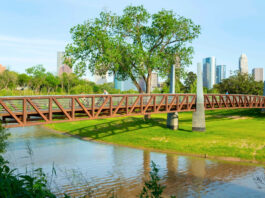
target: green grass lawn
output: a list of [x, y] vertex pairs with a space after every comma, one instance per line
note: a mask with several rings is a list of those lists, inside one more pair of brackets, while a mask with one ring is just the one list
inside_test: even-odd
[[89, 139], [128, 146], [143, 148], [147, 148], [173, 152], [199, 155], [211, 157], [231, 158], [240, 159], [244, 161], [257, 161], [263, 163], [265, 162], [265, 114], [260, 113], [260, 109], [243, 109], [239, 110], [218, 110], [206, 112], [206, 132], [203, 133], [191, 131], [192, 125], [192, 112], [179, 113], [179, 130], [175, 131], [171, 130], [166, 127], [166, 114], [160, 114], [152, 115], [151, 119], [147, 121], [142, 120], [144, 116], [116, 118], [112, 118], [97, 120], [92, 120], [76, 122], [72, 122], [53, 124], [48, 125], [48, 127], [61, 132], [66, 132], [72, 135], [77, 135], [85, 139]]

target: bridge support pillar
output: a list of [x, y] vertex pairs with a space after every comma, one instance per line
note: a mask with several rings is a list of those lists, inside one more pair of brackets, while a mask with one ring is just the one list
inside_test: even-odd
[[[167, 127], [173, 130], [178, 130], [178, 112], [174, 112], [172, 113], [168, 113], [167, 116]], [[174, 65], [171, 66], [170, 81], [170, 92], [171, 94], [175, 94], [175, 68], [176, 66]], [[176, 59], [176, 65], [179, 63], [178, 59]]]
[[197, 111], [193, 112], [192, 119], [192, 131], [203, 132], [204, 132], [206, 128], [205, 123], [205, 116], [204, 99], [203, 90], [202, 71], [202, 67], [201, 63], [198, 63], [197, 66], [197, 84], [196, 103], [196, 110]]
[[178, 130], [178, 112], [173, 112], [175, 113], [168, 113], [167, 116], [167, 127], [173, 130]]
[[[265, 82], [264, 80], [263, 92], [263, 96], [265, 96]], [[265, 108], [260, 110], [262, 111], [261, 112], [265, 113]]]

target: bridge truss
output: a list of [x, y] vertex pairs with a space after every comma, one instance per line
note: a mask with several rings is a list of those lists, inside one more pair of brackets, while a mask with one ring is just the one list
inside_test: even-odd
[[[188, 111], [196, 111], [196, 94], [129, 94], [127, 95], [80, 95], [58, 96], [32, 96], [10, 97], [0, 97], [0, 118], [5, 128], [28, 126], [52, 123], [75, 121], [92, 119], [96, 119], [125, 116], [143, 115], [159, 113], [181, 112]], [[233, 95], [209, 94], [204, 96], [205, 110], [224, 109], [251, 108], [265, 108], [265, 96], [241, 95]]]

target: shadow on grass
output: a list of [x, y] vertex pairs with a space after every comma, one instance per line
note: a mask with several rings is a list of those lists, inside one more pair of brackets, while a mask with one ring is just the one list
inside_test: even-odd
[[93, 140], [100, 139], [106, 137], [124, 133], [132, 132], [138, 130], [143, 129], [147, 129], [149, 128], [158, 126], [162, 128], [167, 128], [166, 124], [165, 119], [161, 118], [155, 118], [148, 120], [144, 120], [143, 118], [137, 117], [129, 117], [124, 119], [124, 118], [117, 120], [103, 123], [84, 127], [73, 130], [67, 133], [79, 135], [78, 136], [91, 138]]
[[[89, 138], [93, 140], [100, 139], [110, 136], [126, 133], [132, 132], [137, 130], [146, 129], [154, 127], [159, 127], [167, 130], [166, 122], [166, 118], [152, 118], [149, 120], [145, 120], [141, 117], [126, 117], [128, 118], [123, 118], [112, 121], [103, 120], [107, 122], [94, 125], [87, 126], [67, 132], [71, 134], [76, 134], [77, 136]], [[224, 119], [231, 119], [230, 116], [244, 116], [265, 119], [265, 114], [261, 113], [260, 109], [241, 109], [239, 110], [222, 110], [218, 112], [218, 110], [213, 111], [205, 113], [210, 117], [206, 117], [206, 120], [216, 121]], [[192, 122], [192, 117], [184, 119], [180, 118], [180, 123]], [[192, 130], [186, 130], [188, 129], [179, 128], [178, 130], [182, 132], [187, 132], [191, 134]]]
[[235, 109], [227, 110], [223, 109], [225, 110], [220, 110], [206, 111], [206, 114], [214, 116], [214, 115], [223, 116], [225, 118], [227, 116], [239, 116], [244, 117], [244, 116], [248, 117], [259, 118], [265, 118], [265, 113], [263, 113], [262, 114], [261, 109]]
[[190, 130], [179, 128], [178, 131], [192, 133], [194, 131]]

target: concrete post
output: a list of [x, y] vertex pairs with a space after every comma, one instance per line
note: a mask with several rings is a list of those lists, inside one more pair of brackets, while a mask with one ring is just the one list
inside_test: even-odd
[[202, 71], [202, 67], [201, 63], [198, 63], [197, 66], [197, 85], [196, 104], [196, 110], [197, 111], [193, 112], [192, 121], [192, 131], [204, 132], [205, 130], [205, 116], [204, 101], [203, 88]]
[[[167, 116], [167, 127], [173, 130], [177, 130], [178, 128], [178, 112], [173, 112], [175, 113], [168, 113]], [[173, 65], [171, 66], [170, 81], [170, 93], [175, 94], [175, 65]]]
[[[263, 92], [263, 96], [265, 96], [265, 82], [264, 80]], [[265, 113], [265, 108], [260, 110], [262, 111], [261, 112]]]

